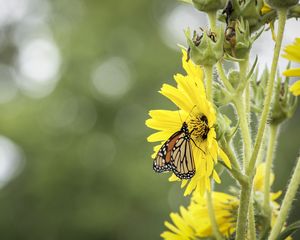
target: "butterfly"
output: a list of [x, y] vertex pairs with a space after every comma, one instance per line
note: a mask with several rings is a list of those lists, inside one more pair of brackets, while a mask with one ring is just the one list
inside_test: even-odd
[[153, 170], [159, 173], [167, 171], [172, 171], [178, 178], [183, 179], [188, 179], [192, 178], [195, 174], [195, 167], [192, 149], [190, 141], [191, 140], [191, 135], [193, 131], [189, 132], [187, 123], [184, 121], [180, 130], [174, 133], [162, 146], [158, 152], [154, 160], [153, 165]]

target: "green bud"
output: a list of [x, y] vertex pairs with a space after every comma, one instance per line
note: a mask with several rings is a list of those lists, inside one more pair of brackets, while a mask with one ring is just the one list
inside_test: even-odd
[[217, 116], [217, 123], [215, 128], [216, 130], [217, 139], [220, 140], [222, 139], [224, 141], [228, 143], [229, 143], [234, 136], [237, 131], [238, 127], [238, 123], [237, 125], [232, 127], [231, 124], [232, 123], [230, 119], [225, 115], [219, 112]]
[[190, 36], [190, 31], [189, 29], [185, 31], [186, 39], [187, 37], [187, 42], [189, 46], [188, 57], [191, 58], [194, 63], [198, 65], [207, 66], [212, 66], [218, 62], [223, 56], [223, 50], [224, 32], [222, 27], [219, 27], [217, 33], [208, 33], [204, 32], [201, 36], [196, 34], [195, 30], [194, 32], [192, 40]]
[[229, 73], [228, 74], [228, 79], [233, 87], [236, 88], [237, 88], [238, 84], [239, 86], [240, 80], [240, 73], [238, 71], [230, 69]]
[[288, 81], [288, 77], [285, 82], [281, 83], [281, 78], [278, 78], [277, 85], [275, 91], [275, 95], [272, 103], [272, 107], [270, 121], [271, 124], [277, 125], [281, 123], [285, 120], [292, 117], [297, 107], [297, 99], [289, 90]]
[[206, 12], [211, 12], [216, 11], [225, 7], [226, 1], [227, 0], [192, 0], [193, 3], [195, 7], [196, 8], [201, 11]]
[[300, 16], [300, 6], [298, 3], [298, 5], [291, 7], [289, 10], [288, 18], [299, 18]]
[[295, 5], [300, 1], [298, 0], [265, 0], [267, 4], [271, 6], [273, 8], [287, 8], [291, 7]]
[[251, 35], [248, 22], [241, 19], [241, 21], [238, 20], [234, 22], [230, 22], [232, 26], [227, 27], [226, 31], [225, 32], [225, 36], [226, 42], [225, 40], [224, 47], [225, 51], [231, 56], [238, 59], [244, 59], [248, 54], [252, 46], [252, 44], [256, 39], [256, 37], [251, 37]]
[[256, 114], [260, 114], [262, 112], [265, 96], [265, 90], [267, 86], [267, 81], [269, 77], [269, 73], [267, 68], [266, 67], [262, 75], [259, 80], [258, 82], [257, 79], [257, 75], [258, 75], [257, 71], [251, 80], [251, 86], [253, 94], [252, 93], [251, 101], [251, 105], [252, 109]]
[[241, 18], [248, 22], [250, 30], [250, 32], [252, 32], [262, 26], [260, 22], [261, 18], [261, 9], [263, 5], [263, 0], [229, 0], [227, 5], [222, 14], [226, 14], [226, 21], [228, 24], [233, 21], [235, 21]]
[[213, 97], [214, 102], [218, 108], [219, 107], [226, 105], [230, 103], [232, 99], [231, 94], [226, 91], [223, 86], [216, 82], [214, 82], [213, 85], [214, 90], [213, 93]]

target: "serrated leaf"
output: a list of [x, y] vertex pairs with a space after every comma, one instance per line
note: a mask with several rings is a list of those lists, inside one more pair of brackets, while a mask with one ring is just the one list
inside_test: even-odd
[[296, 231], [300, 229], [300, 221], [297, 221], [293, 223], [286, 227], [279, 235], [276, 240], [284, 240], [289, 236], [296, 232]]

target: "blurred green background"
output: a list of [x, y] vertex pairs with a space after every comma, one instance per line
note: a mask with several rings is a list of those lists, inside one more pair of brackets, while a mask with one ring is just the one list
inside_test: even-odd
[[[163, 221], [168, 220], [170, 211], [177, 211], [179, 204], [188, 204], [188, 198], [184, 198], [178, 184], [167, 183], [168, 174], [155, 174], [152, 170], [151, 154], [153, 145], [146, 142], [146, 138], [152, 131], [144, 126], [148, 110], [162, 108], [176, 108], [156, 92], [164, 82], [171, 83], [173, 74], [181, 71], [181, 57], [175, 43], [183, 41], [182, 29], [188, 26], [197, 26], [205, 24], [204, 16], [190, 8], [172, 0], [153, 0], [149, 1], [133, 0], [116, 1], [100, 0], [0, 0], [0, 188], [0, 239], [10, 240], [103, 239], [107, 240], [114, 239], [159, 239], [159, 234], [164, 230]], [[300, 113], [299, 108], [295, 117], [282, 127], [276, 160], [276, 173], [275, 190], [284, 189], [298, 152], [300, 131], [299, 121]], [[300, 218], [300, 212], [292, 211], [291, 221]], [[229, 180], [225, 178], [221, 187], [227, 189]], [[300, 203], [295, 201], [295, 209]]]

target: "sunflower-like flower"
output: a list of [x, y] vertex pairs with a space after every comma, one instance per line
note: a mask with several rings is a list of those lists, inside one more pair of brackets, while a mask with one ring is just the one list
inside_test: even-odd
[[[147, 137], [149, 142], [161, 142], [154, 149], [153, 159], [164, 142], [174, 133], [180, 130], [184, 120], [188, 124], [188, 129], [192, 130], [191, 137], [192, 153], [194, 158], [196, 174], [189, 180], [182, 180], [181, 188], [186, 187], [184, 195], [188, 195], [195, 190], [202, 195], [206, 189], [210, 191], [210, 181], [212, 177], [217, 183], [221, 183], [217, 172], [214, 168], [218, 161], [218, 155], [230, 169], [231, 165], [229, 159], [219, 146], [216, 137], [215, 127], [216, 121], [216, 113], [212, 104], [207, 100], [203, 80], [203, 70], [190, 61], [186, 62], [187, 56], [186, 51], [183, 51], [182, 63], [187, 75], [177, 74], [174, 77], [177, 84], [176, 88], [165, 83], [162, 87], [160, 93], [171, 100], [180, 110], [176, 111], [160, 110], [153, 110], [149, 112], [151, 118], [146, 121], [146, 126], [159, 131]], [[175, 181], [179, 180], [173, 173], [169, 180]]]
[[[286, 52], [283, 54], [283, 58], [284, 57], [291, 61], [296, 61], [294, 62], [300, 63], [300, 38], [296, 38], [293, 44], [286, 46], [284, 50]], [[300, 77], [300, 68], [291, 68], [293, 69], [289, 69], [283, 72], [284, 75], [290, 77]], [[290, 87], [290, 91], [296, 96], [299, 96], [300, 94], [300, 79], [299, 79]]]
[[[200, 238], [207, 238], [212, 236], [213, 232], [209, 216], [206, 198], [194, 192], [190, 205], [186, 208], [180, 206], [180, 213], [171, 213], [170, 217], [173, 223], [165, 222], [165, 226], [169, 229], [161, 234], [161, 237], [167, 240], [179, 240], [183, 239], [192, 240]], [[212, 192], [213, 206], [216, 219], [220, 234], [227, 239], [231, 239], [235, 235], [236, 227], [237, 214], [240, 201], [237, 196], [219, 192]], [[257, 169], [254, 182], [254, 199], [257, 205], [262, 203], [263, 192], [264, 174], [265, 164], [260, 164]], [[280, 206], [275, 200], [280, 196], [281, 191], [274, 193], [270, 193], [272, 215], [271, 226], [273, 226], [278, 214]], [[257, 219], [262, 217], [259, 212], [255, 214], [257, 224], [263, 224], [259, 227], [263, 227], [264, 222]], [[274, 179], [274, 175], [272, 172], [270, 182], [273, 183]]]

